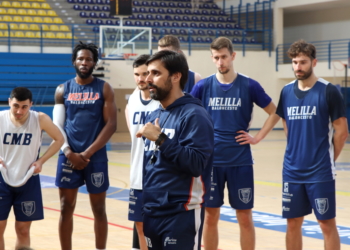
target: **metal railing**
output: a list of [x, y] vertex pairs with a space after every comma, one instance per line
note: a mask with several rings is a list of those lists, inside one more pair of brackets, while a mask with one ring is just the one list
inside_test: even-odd
[[[310, 42], [315, 46], [317, 51], [316, 56], [319, 61], [328, 62], [328, 68], [331, 69], [331, 65], [332, 61], [337, 60], [349, 60], [350, 56], [350, 39], [339, 39], [335, 40], [330, 40]], [[276, 46], [276, 71], [278, 71], [278, 65], [283, 64], [290, 63], [291, 59], [287, 56], [287, 52], [291, 44], [292, 43], [286, 44], [280, 44]]]

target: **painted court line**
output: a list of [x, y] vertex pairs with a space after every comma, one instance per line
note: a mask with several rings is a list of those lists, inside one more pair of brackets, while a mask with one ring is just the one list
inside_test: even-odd
[[[286, 219], [284, 219], [279, 215], [268, 213], [261, 212], [253, 210], [253, 219], [255, 227], [281, 232], [286, 232]], [[323, 239], [322, 232], [317, 222], [305, 220], [303, 224], [302, 229], [303, 236], [318, 239]], [[109, 187], [107, 194], [107, 198], [119, 200], [128, 202], [129, 198], [129, 189], [125, 189], [114, 187]], [[226, 206], [222, 206], [220, 212], [220, 220], [233, 223], [238, 223], [235, 212], [231, 207]], [[339, 236], [340, 234], [340, 240], [342, 244], [350, 245], [350, 227], [346, 226], [338, 226]], [[40, 175], [41, 182], [42, 188], [49, 188], [56, 187], [54, 183], [55, 178], [50, 176]], [[85, 186], [79, 188], [80, 193], [88, 194]], [[111, 225], [121, 227], [132, 230], [131, 228], [126, 227], [112, 223], [108, 223]], [[80, 215], [74, 215], [76, 216], [88, 219], [94, 219], [92, 218]], [[51, 210], [60, 211], [56, 209], [46, 208]], [[273, 186], [274, 186], [278, 183], [274, 183]], [[258, 183], [263, 184], [264, 182]]]

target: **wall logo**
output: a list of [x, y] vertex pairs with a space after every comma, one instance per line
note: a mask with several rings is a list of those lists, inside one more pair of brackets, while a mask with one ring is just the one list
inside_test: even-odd
[[239, 189], [238, 191], [240, 200], [244, 203], [246, 204], [250, 201], [252, 197], [252, 193], [251, 188], [242, 188], [244, 189]]
[[325, 214], [328, 210], [329, 207], [328, 198], [317, 198], [319, 199], [315, 199], [316, 206], [317, 210], [320, 214]]
[[91, 174], [92, 184], [98, 188], [101, 187], [104, 182], [104, 173], [102, 172], [98, 172], [100, 173], [93, 173]]
[[287, 193], [289, 192], [289, 184], [290, 183], [286, 182], [284, 184], [284, 191], [282, 192]]
[[168, 245], [166, 244], [173, 245], [177, 244], [177, 239], [169, 238], [171, 237], [166, 237], [164, 242], [164, 246]]
[[36, 209], [35, 205], [35, 201], [26, 201], [21, 203], [22, 207], [22, 212], [29, 217], [30, 216], [34, 214]]

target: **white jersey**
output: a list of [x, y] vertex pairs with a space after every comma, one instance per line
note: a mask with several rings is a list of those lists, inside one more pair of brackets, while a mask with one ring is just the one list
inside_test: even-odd
[[34, 168], [29, 169], [32, 163], [36, 161], [38, 157], [41, 144], [41, 132], [39, 120], [39, 113], [34, 111], [29, 110], [29, 115], [25, 123], [21, 127], [16, 127], [12, 122], [10, 118], [10, 110], [0, 111], [0, 155], [4, 162], [6, 167], [5, 169], [0, 163], [0, 170], [5, 182], [11, 186], [16, 187], [24, 185], [33, 174]]
[[146, 105], [141, 102], [141, 92], [138, 88], [130, 96], [128, 103], [128, 114], [130, 130], [131, 140], [131, 153], [130, 176], [130, 188], [141, 190], [142, 188], [142, 176], [144, 148], [144, 142], [142, 138], [136, 138], [136, 132], [144, 126], [147, 115], [159, 107], [159, 101], [152, 100]]

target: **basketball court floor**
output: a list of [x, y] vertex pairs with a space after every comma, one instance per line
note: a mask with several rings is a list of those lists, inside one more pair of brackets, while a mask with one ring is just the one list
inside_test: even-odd
[[[255, 194], [254, 221], [256, 229], [256, 250], [278, 250], [285, 249], [285, 237], [286, 221], [281, 218], [282, 204], [281, 194], [282, 190], [282, 183], [281, 176], [283, 156], [286, 143], [284, 131], [272, 131], [261, 143], [252, 147], [255, 163], [254, 167], [255, 183]], [[131, 249], [133, 223], [127, 220], [128, 204], [129, 176], [130, 139], [127, 133], [119, 133], [114, 135], [108, 151], [109, 165], [110, 188], [107, 195], [107, 212], [109, 223], [109, 231], [107, 249], [116, 250]], [[44, 206], [45, 220], [33, 222], [31, 230], [32, 247], [37, 250], [59, 250], [58, 224], [60, 207], [58, 191], [54, 184], [54, 178], [56, 171], [57, 155], [44, 165], [41, 177]], [[350, 250], [350, 144], [347, 143], [337, 162], [337, 178], [336, 182], [337, 198], [337, 219], [343, 250]], [[82, 187], [79, 192], [74, 218], [73, 250], [94, 250], [93, 218], [86, 189]], [[228, 207], [228, 203], [226, 198], [225, 205], [221, 210], [221, 216], [219, 224], [219, 250], [240, 249], [239, 242], [239, 232], [234, 210]], [[313, 215], [308, 215], [305, 220], [303, 227], [303, 245], [305, 250], [323, 250], [323, 243], [321, 231]], [[14, 221], [13, 213], [11, 212], [4, 237], [7, 250], [14, 249], [15, 240]], [[47, 148], [43, 146], [42, 152]], [[43, 143], [48, 145], [49, 141]]]

